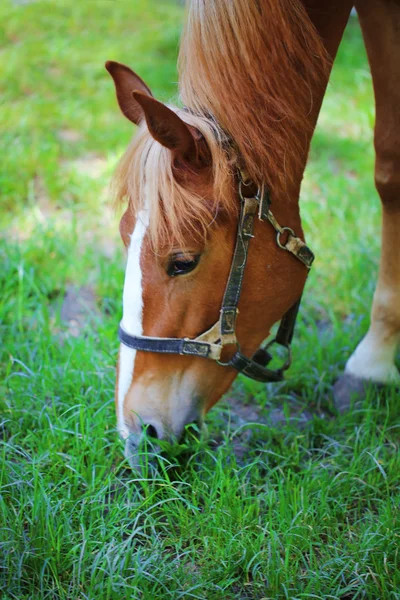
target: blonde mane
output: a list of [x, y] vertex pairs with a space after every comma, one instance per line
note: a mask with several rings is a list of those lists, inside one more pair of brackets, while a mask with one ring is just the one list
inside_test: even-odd
[[141, 124], [137, 133], [120, 162], [113, 179], [114, 196], [118, 202], [128, 199], [128, 208], [136, 216], [141, 209], [149, 210], [149, 234], [154, 247], [158, 248], [182, 241], [184, 234], [188, 233], [195, 237], [204, 238], [210, 225], [215, 219], [217, 213], [220, 209], [229, 214], [236, 210], [235, 199], [232, 193], [232, 170], [231, 159], [226, 149], [226, 140], [224, 134], [211, 119], [195, 115], [169, 105], [186, 123], [197, 129], [203, 136], [210, 152], [213, 172], [214, 186], [213, 198], [206, 203], [203, 197], [187, 190], [176, 177], [174, 171], [174, 158], [171, 152], [152, 138], [145, 124]]
[[213, 203], [206, 203], [203, 198], [187, 191], [174, 175], [174, 155], [151, 137], [145, 125], [140, 125], [138, 133], [119, 164], [114, 181], [116, 199], [128, 199], [130, 208], [135, 214], [146, 205], [150, 212], [150, 236], [156, 246], [181, 239], [186, 231], [203, 235], [220, 207], [230, 212], [236, 209], [232, 194], [227, 192], [227, 186], [232, 186], [232, 163], [226, 149], [226, 134], [233, 140], [251, 178], [258, 184], [267, 183], [274, 198], [279, 198], [301, 179], [301, 172], [305, 164], [312, 127], [313, 92], [326, 83], [328, 63], [324, 46], [299, 0], [191, 0], [181, 46], [179, 61], [181, 99], [188, 110], [173, 109], [183, 120], [200, 131], [208, 144], [213, 166], [215, 191]]
[[328, 58], [322, 42], [300, 0], [191, 0], [179, 57], [180, 91], [183, 103], [198, 114], [211, 114], [235, 142], [244, 161], [248, 173], [257, 184], [267, 183], [274, 197], [279, 197], [288, 190], [291, 184], [300, 181], [306, 158], [313, 125], [310, 116], [313, 105], [313, 94], [326, 84], [328, 73]]

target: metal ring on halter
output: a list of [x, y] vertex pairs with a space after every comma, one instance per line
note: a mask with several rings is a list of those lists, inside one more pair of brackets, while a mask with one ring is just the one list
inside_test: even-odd
[[[245, 200], [245, 196], [243, 196], [242, 189], [242, 187], [251, 187], [252, 183], [253, 182], [246, 183], [240, 176], [239, 181], [239, 186], [238, 188], [239, 196], [242, 202], [246, 201]], [[258, 200], [260, 196], [260, 190], [258, 187], [257, 192], [254, 197], [256, 197]]]
[[[217, 364], [218, 364], [221, 366], [230, 366], [230, 361], [232, 359], [229, 359], [229, 361], [225, 362], [220, 360], [216, 360]], [[236, 339], [236, 351], [234, 352], [241, 352], [241, 348], [239, 343]], [[232, 344], [226, 344], [229, 345], [234, 345]]]
[[286, 245], [281, 244], [280, 240], [280, 236], [285, 232], [283, 231], [287, 231], [293, 236], [295, 236], [295, 234], [293, 230], [289, 227], [281, 227], [281, 230], [277, 232], [277, 238], [276, 236], [277, 245], [282, 249], [287, 250]]
[[[292, 350], [290, 344], [285, 345], [279, 344], [280, 345], [286, 348], [287, 352], [287, 357], [285, 362], [282, 367], [280, 367], [279, 371], [284, 371], [288, 369], [290, 366], [292, 362]], [[278, 343], [276, 338], [275, 338], [268, 343], [266, 345], [263, 349], [266, 351], [270, 348], [273, 344]]]

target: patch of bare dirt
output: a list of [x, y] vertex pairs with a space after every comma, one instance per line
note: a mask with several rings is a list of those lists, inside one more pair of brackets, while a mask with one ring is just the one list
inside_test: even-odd
[[295, 423], [301, 431], [313, 417], [313, 411], [304, 409], [304, 403], [294, 395], [289, 399], [285, 398], [285, 409], [282, 407], [273, 406], [262, 408], [256, 402], [250, 403], [239, 395], [230, 397], [224, 402], [228, 405], [229, 425], [229, 429], [233, 434], [231, 438], [235, 455], [239, 463], [245, 462], [253, 441], [257, 436], [257, 432], [266, 426], [273, 427], [279, 427], [289, 423]]
[[79, 174], [95, 179], [99, 178], [105, 170], [107, 163], [105, 158], [95, 154], [89, 153], [72, 161], [68, 161], [65, 163], [67, 167], [73, 169]]
[[96, 317], [100, 314], [93, 289], [89, 286], [77, 287], [71, 285], [67, 289], [64, 296], [61, 308], [61, 320], [68, 325], [68, 334], [74, 337], [78, 337], [81, 333], [83, 328]]
[[63, 141], [70, 143], [76, 143], [82, 140], [83, 138], [82, 134], [79, 131], [70, 129], [62, 129], [58, 131], [58, 137]]
[[118, 231], [118, 224], [115, 218], [114, 209], [108, 204], [103, 206], [102, 213], [95, 216], [95, 223], [92, 222], [90, 226], [82, 233], [81, 239], [84, 240], [84, 246], [91, 245], [99, 249], [102, 256], [111, 259], [115, 254], [118, 248], [123, 246]]
[[43, 179], [39, 176], [36, 176], [33, 183], [33, 190], [36, 207], [37, 207], [39, 211], [41, 216], [45, 219], [54, 215], [58, 208], [50, 199], [47, 192]]

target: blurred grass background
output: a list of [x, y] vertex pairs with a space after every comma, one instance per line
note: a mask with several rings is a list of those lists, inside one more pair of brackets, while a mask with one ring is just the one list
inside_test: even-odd
[[[112, 83], [103, 66], [107, 58], [124, 62], [138, 72], [162, 101], [177, 96], [176, 56], [184, 13], [181, 3], [165, 0], [3, 1], [0, 5], [0, 233], [0, 341], [0, 435], [3, 464], [0, 468], [0, 596], [7, 599], [200, 598], [341, 598], [399, 598], [398, 517], [399, 493], [399, 411], [395, 391], [371, 392], [363, 405], [347, 415], [332, 417], [332, 384], [367, 327], [379, 256], [380, 204], [374, 188], [372, 133], [374, 114], [371, 80], [357, 20], [352, 18], [338, 56], [313, 143], [302, 191], [302, 211], [307, 238], [318, 256], [308, 284], [294, 348], [294, 363], [285, 386], [264, 386], [240, 379], [227, 399], [209, 414], [209, 438], [194, 444], [186, 461], [167, 463], [157, 479], [139, 478], [127, 468], [115, 429], [113, 402], [114, 370], [117, 350], [116, 329], [121, 313], [124, 258], [118, 235], [118, 219], [109, 204], [107, 186], [114, 167], [134, 132], [117, 107]], [[88, 286], [96, 300], [76, 332], [62, 317], [66, 290]], [[247, 425], [279, 409], [286, 417], [267, 426]], [[307, 413], [306, 425], [298, 420]]]

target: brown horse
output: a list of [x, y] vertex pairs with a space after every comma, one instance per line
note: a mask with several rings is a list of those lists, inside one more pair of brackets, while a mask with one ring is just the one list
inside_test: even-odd
[[[106, 65], [115, 82], [118, 101], [123, 114], [140, 128], [119, 166], [115, 180], [117, 197], [129, 202], [120, 224], [121, 237], [128, 251], [117, 375], [116, 402], [119, 432], [127, 440], [126, 453], [136, 465], [139, 445], [145, 431], [158, 439], [179, 439], [187, 423], [201, 423], [205, 414], [226, 392], [240, 369], [256, 378], [273, 373], [249, 358], [269, 335], [271, 327], [285, 315], [283, 330], [286, 343], [290, 342], [296, 308], [306, 280], [308, 265], [299, 212], [299, 191], [311, 139], [329, 77], [329, 73], [353, 5], [353, 0], [191, 0], [179, 58], [182, 109], [166, 106], [154, 99], [147, 85], [127, 67], [111, 61]], [[382, 253], [378, 283], [374, 297], [370, 329], [348, 361], [345, 372], [359, 379], [387, 383], [400, 381], [393, 359], [400, 336], [400, 137], [400, 3], [396, 0], [360, 0], [356, 5], [371, 66], [376, 102], [376, 185], [382, 201], [383, 215]], [[227, 301], [235, 290], [234, 302]]]

